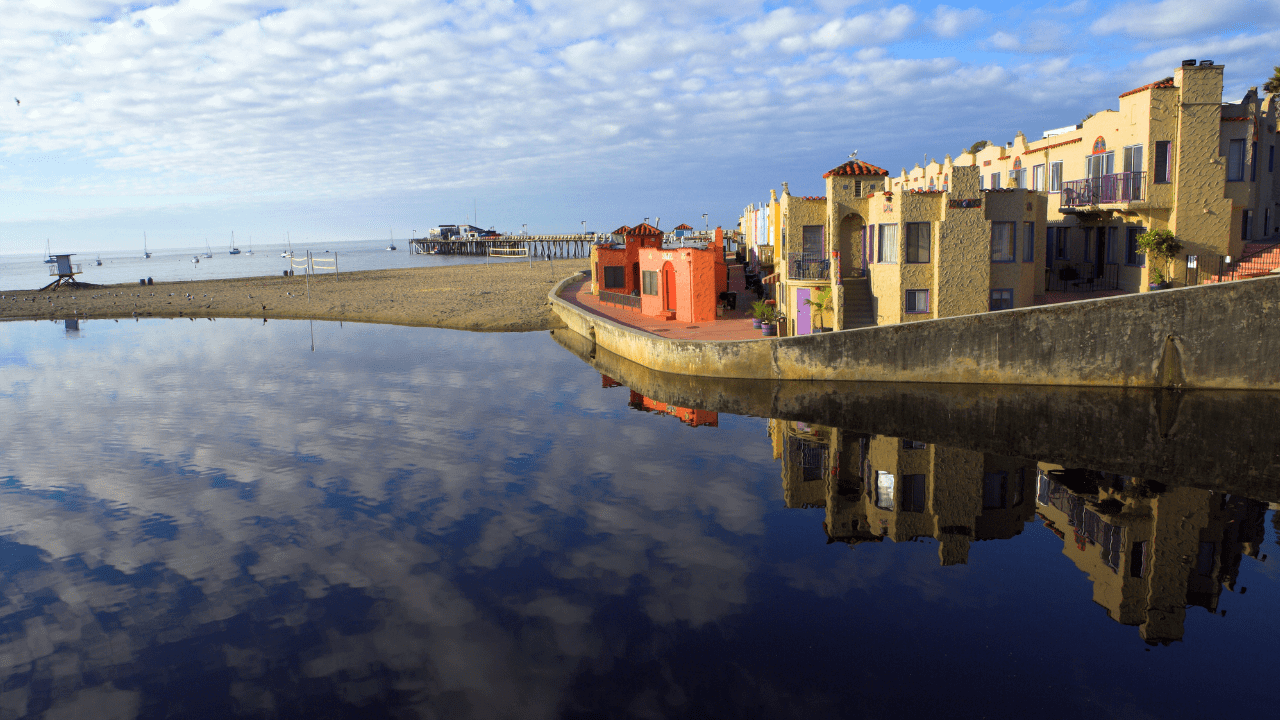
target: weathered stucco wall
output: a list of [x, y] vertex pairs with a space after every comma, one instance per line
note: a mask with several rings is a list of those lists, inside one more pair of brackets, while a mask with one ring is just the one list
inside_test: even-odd
[[558, 283], [549, 300], [567, 326], [602, 347], [655, 370], [677, 374], [732, 378], [1156, 387], [1280, 389], [1280, 333], [1261, 332], [1280, 307], [1280, 276], [896, 325], [774, 339], [711, 342], [670, 340], [628, 328], [570, 305], [557, 296], [569, 280]]

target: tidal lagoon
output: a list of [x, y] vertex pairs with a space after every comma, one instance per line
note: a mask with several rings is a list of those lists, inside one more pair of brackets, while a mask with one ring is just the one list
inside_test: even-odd
[[0, 323], [0, 668], [0, 717], [840, 718], [1069, 716], [1197, 717], [1268, 712], [1280, 601], [1274, 505], [1280, 498], [1274, 394], [754, 382], [666, 376], [613, 357], [572, 333], [469, 333], [439, 329], [298, 320], [100, 320]]

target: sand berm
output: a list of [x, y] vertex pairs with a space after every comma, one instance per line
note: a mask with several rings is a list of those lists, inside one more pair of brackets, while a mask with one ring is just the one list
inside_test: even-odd
[[0, 319], [78, 319], [137, 317], [315, 319], [425, 326], [478, 331], [534, 331], [563, 327], [547, 300], [548, 291], [560, 280], [587, 267], [587, 259], [457, 265], [313, 275], [308, 283], [304, 275], [156, 283], [149, 286], [124, 284], [60, 289], [56, 291], [0, 290]]

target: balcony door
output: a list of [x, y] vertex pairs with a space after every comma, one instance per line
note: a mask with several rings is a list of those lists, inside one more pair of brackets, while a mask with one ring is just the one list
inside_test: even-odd
[[1123, 160], [1124, 184], [1122, 189], [1123, 195], [1121, 199], [1125, 201], [1142, 200], [1142, 180], [1145, 169], [1143, 153], [1143, 145], [1131, 145], [1123, 148]]

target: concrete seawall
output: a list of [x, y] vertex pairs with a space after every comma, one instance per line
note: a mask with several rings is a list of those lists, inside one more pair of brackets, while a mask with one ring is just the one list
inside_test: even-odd
[[1280, 309], [1280, 277], [1274, 277], [814, 335], [742, 341], [680, 341], [655, 336], [578, 309], [558, 296], [576, 276], [560, 282], [550, 294], [553, 309], [569, 328], [607, 350], [649, 368], [668, 373], [719, 378], [1148, 387], [1280, 390], [1280, 328], [1273, 321]]

